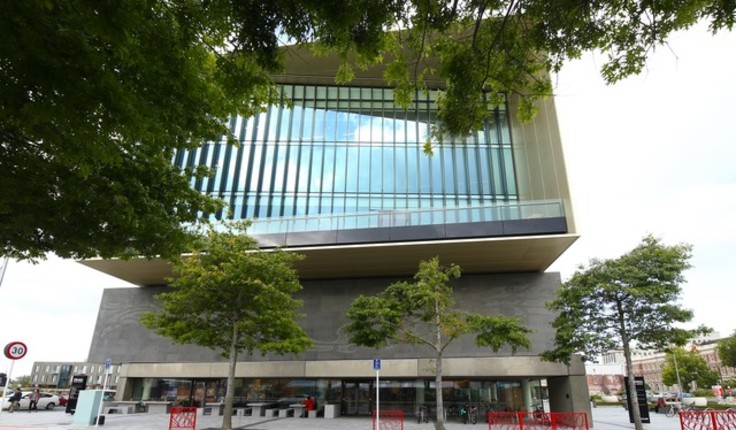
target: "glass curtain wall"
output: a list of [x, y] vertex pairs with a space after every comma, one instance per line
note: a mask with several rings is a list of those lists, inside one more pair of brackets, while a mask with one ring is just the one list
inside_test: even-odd
[[[257, 378], [253, 379], [235, 379], [234, 407], [242, 407], [254, 402], [267, 404], [279, 408], [286, 408], [295, 403], [303, 403], [307, 396], [312, 396], [320, 410], [327, 404], [340, 405], [341, 415], [356, 415], [363, 416], [371, 414], [375, 406], [376, 380], [371, 378], [351, 379], [300, 379], [278, 378]], [[498, 410], [503, 411], [516, 411], [524, 409], [523, 391], [519, 380], [454, 380], [443, 380], [443, 398], [450, 418], [462, 405], [474, 404], [482, 411]], [[126, 400], [170, 402], [175, 405], [190, 405], [202, 407], [208, 404], [218, 404], [224, 400], [226, 379], [137, 378], [133, 380], [132, 398]], [[435, 413], [436, 390], [434, 380], [423, 380], [381, 379], [379, 393], [382, 408], [397, 409], [413, 414], [419, 406], [426, 406], [431, 414]], [[537, 399], [542, 393], [536, 393], [532, 396]]]
[[280, 87], [280, 98], [289, 104], [269, 106], [265, 112], [251, 118], [234, 117], [229, 120], [230, 129], [240, 143], [238, 147], [226, 145], [224, 141], [211, 142], [195, 150], [178, 150], [174, 163], [183, 167], [206, 166], [213, 170], [212, 176], [191, 182], [194, 189], [223, 198], [229, 205], [229, 213], [217, 213], [217, 218], [228, 217], [243, 219], [361, 213], [428, 208], [470, 207], [518, 200], [508, 120], [505, 105], [492, 108], [492, 118], [481, 130], [464, 138], [433, 145], [434, 156], [423, 154], [423, 147], [430, 137], [430, 130], [436, 119], [436, 91], [419, 93], [409, 109], [394, 105], [392, 89], [326, 86], [286, 85]]

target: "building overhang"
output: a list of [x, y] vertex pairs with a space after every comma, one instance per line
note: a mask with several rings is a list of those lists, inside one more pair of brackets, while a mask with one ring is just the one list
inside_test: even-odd
[[[289, 247], [288, 251], [299, 252], [307, 257], [296, 265], [301, 279], [334, 279], [343, 278], [411, 276], [417, 271], [419, 262], [437, 256], [443, 264], [456, 263], [464, 273], [543, 272], [579, 237], [576, 233], [555, 235], [482, 238], [428, 241], [416, 241], [326, 246]], [[93, 259], [80, 261], [83, 265], [139, 286], [163, 285], [172, 274], [172, 266], [168, 261], [160, 259], [142, 259], [116, 260]]]

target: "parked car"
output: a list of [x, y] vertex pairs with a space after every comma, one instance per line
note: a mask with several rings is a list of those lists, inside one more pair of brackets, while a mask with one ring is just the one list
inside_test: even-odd
[[[38, 402], [37, 409], [46, 409], [50, 410], [54, 409], [58, 405], [60, 405], [60, 400], [58, 396], [54, 394], [46, 392], [40, 392], [41, 396]], [[32, 392], [23, 392], [22, 397], [20, 403], [20, 410], [28, 410], [30, 403], [29, 397]], [[2, 409], [6, 410], [9, 408], [10, 404], [9, 398], [3, 398]]]
[[652, 394], [647, 397], [647, 401], [651, 403], [656, 403], [657, 399], [662, 398], [663, 398], [667, 401], [673, 400], [676, 395], [675, 393], [662, 392], [658, 392]]

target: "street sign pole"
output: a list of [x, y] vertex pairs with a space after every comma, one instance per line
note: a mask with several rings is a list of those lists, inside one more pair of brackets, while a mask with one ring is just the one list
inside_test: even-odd
[[[4, 395], [3, 399], [7, 398], [8, 394], [8, 388], [12, 377], [14, 364], [16, 360], [22, 359], [27, 353], [27, 346], [22, 342], [14, 341], [7, 344], [4, 349], [4, 356], [10, 360], [10, 366], [6, 376], [6, 380], [4, 390]], [[2, 414], [2, 408], [0, 408], [0, 414]]]
[[[13, 371], [14, 364], [15, 360], [10, 360], [10, 362], [9, 369], [7, 373], [6, 378], [4, 389], [4, 393], [3, 402], [8, 395], [8, 390]], [[2, 415], [2, 409], [0, 406], [0, 415]]]
[[110, 359], [106, 359], [105, 364], [105, 373], [103, 385], [103, 391], [107, 390], [107, 386], [108, 378], [111, 366], [111, 361]]
[[105, 365], [105, 369], [103, 385], [102, 393], [99, 404], [97, 418], [96, 417], [95, 427], [99, 427], [100, 422], [100, 418], [102, 414], [103, 405], [105, 396], [105, 392], [106, 390], [109, 371], [110, 370], [111, 360], [106, 358]]
[[373, 366], [376, 371], [376, 430], [380, 430], [380, 395], [379, 391], [380, 385], [380, 377], [379, 377], [381, 365], [381, 359], [374, 359]]

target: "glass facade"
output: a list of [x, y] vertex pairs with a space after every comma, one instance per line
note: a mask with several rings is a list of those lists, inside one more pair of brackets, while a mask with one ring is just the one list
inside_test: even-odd
[[[279, 378], [256, 378], [252, 379], [236, 379], [233, 407], [242, 407], [254, 402], [267, 404], [275, 408], [286, 408], [295, 403], [301, 403], [310, 395], [320, 408], [327, 404], [340, 405], [341, 415], [370, 415], [375, 407], [376, 379], [301, 379]], [[474, 404], [482, 411], [515, 411], [524, 409], [524, 402], [521, 384], [518, 380], [487, 380], [445, 379], [442, 386], [444, 403], [449, 412], [465, 404]], [[132, 399], [143, 401], [163, 401], [178, 405], [192, 405], [201, 407], [222, 402], [225, 394], [226, 379], [216, 379], [136, 378], [133, 382]], [[403, 410], [412, 415], [421, 404], [433, 411], [436, 399], [436, 386], [433, 380], [388, 379], [380, 379], [379, 394], [382, 408]], [[531, 394], [534, 404], [541, 403], [547, 396], [545, 383], [541, 380], [533, 380]]]
[[514, 202], [518, 200], [508, 119], [505, 106], [494, 107], [492, 120], [486, 123], [484, 129], [457, 141], [447, 141], [435, 146], [433, 156], [424, 155], [423, 149], [436, 118], [436, 92], [419, 93], [411, 106], [407, 110], [394, 104], [392, 89], [379, 88], [297, 85], [280, 86], [280, 97], [286, 103], [267, 107], [266, 111], [251, 118], [234, 117], [229, 120], [230, 129], [240, 144], [236, 147], [221, 142], [211, 142], [195, 150], [179, 150], [173, 162], [182, 167], [206, 166], [212, 169], [212, 176], [191, 182], [195, 189], [224, 199], [229, 205], [229, 213], [216, 214], [217, 218], [255, 219], [367, 213], [386, 211], [487, 206], [491, 204]]

